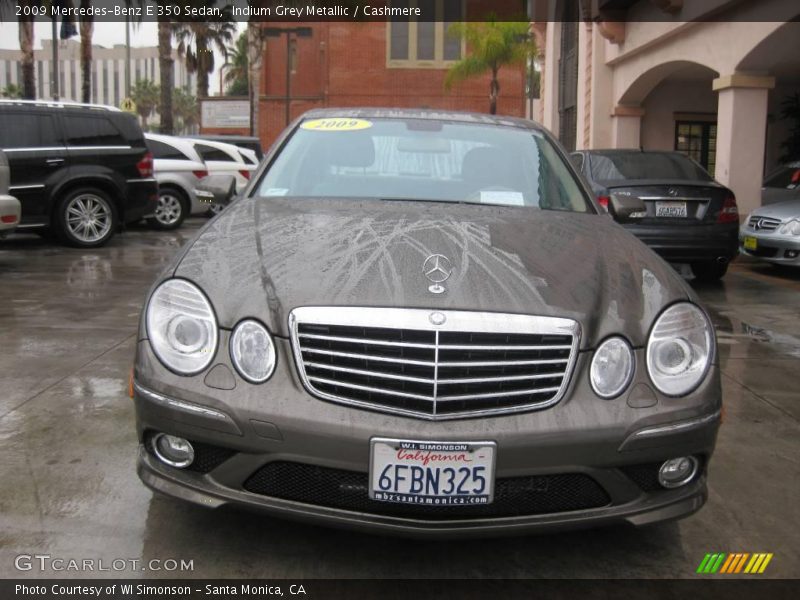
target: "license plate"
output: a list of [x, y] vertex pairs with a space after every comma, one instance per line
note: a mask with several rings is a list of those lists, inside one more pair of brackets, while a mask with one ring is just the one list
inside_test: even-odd
[[688, 215], [687, 206], [686, 202], [656, 202], [656, 217], [671, 217], [686, 218]]
[[750, 250], [756, 250], [758, 245], [757, 238], [750, 236], [745, 236], [743, 241], [743, 245], [745, 249]]
[[370, 483], [370, 498], [377, 501], [435, 506], [488, 504], [493, 501], [494, 481], [494, 467], [496, 446], [495, 442], [436, 442], [373, 438], [371, 442]]

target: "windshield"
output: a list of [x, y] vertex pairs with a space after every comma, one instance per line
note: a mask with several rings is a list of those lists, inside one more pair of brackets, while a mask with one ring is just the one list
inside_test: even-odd
[[592, 211], [582, 190], [551, 143], [541, 134], [532, 130], [490, 125], [465, 124], [431, 120], [407, 119], [369, 119], [329, 118], [303, 122], [294, 133], [259, 184], [257, 196], [276, 196], [465, 202], [584, 212]]
[[608, 154], [591, 154], [591, 167], [592, 179], [596, 181], [613, 181], [630, 179], [645, 180], [665, 179], [674, 180], [711, 181], [710, 175], [688, 157], [678, 153], [630, 152]]

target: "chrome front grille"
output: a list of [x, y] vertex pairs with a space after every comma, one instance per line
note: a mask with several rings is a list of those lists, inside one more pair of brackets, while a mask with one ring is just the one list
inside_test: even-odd
[[542, 408], [556, 403], [563, 396], [576, 357], [579, 339], [579, 325], [570, 319], [506, 314], [410, 309], [343, 307], [302, 307], [291, 312], [290, 321], [293, 350], [302, 382], [311, 393], [326, 400], [428, 419], [448, 419]]
[[773, 231], [779, 227], [781, 223], [780, 219], [755, 215], [750, 217], [748, 224], [753, 229], [759, 231]]

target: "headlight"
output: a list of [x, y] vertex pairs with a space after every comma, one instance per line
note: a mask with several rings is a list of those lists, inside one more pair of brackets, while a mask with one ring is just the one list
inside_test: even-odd
[[172, 279], [164, 282], [156, 289], [149, 301], [146, 313], [146, 326], [151, 345], [156, 355], [164, 365], [180, 374], [187, 375], [197, 374], [206, 368], [213, 359], [217, 349], [218, 335], [216, 318], [209, 302], [197, 286], [185, 280], [179, 279]]
[[789, 235], [800, 236], [800, 220], [793, 219], [780, 226], [779, 230], [779, 234]]
[[623, 339], [619, 337], [612, 337], [603, 342], [595, 351], [590, 370], [590, 381], [595, 392], [603, 398], [610, 399], [620, 395], [631, 381], [634, 369], [634, 356], [629, 344]]
[[648, 341], [647, 350], [647, 366], [650, 377], [655, 386], [664, 394], [672, 396], [679, 396], [687, 394], [695, 388], [705, 376], [711, 360], [713, 339], [710, 324], [705, 315], [697, 306], [687, 303], [680, 303], [672, 306], [665, 310], [656, 321]]
[[261, 383], [265, 381], [272, 375], [276, 362], [276, 354], [274, 344], [268, 330], [258, 322], [250, 319], [241, 322], [236, 326], [231, 337], [230, 352], [233, 364], [242, 377], [252, 383]]

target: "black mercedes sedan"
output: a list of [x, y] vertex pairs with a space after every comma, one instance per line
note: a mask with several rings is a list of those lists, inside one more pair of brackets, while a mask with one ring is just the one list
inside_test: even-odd
[[[738, 254], [738, 238], [739, 216], [736, 200], [732, 191], [718, 183], [698, 164], [683, 153], [673, 152], [617, 149], [613, 150], [589, 150], [572, 153], [571, 158], [587, 179], [598, 202], [606, 208], [616, 220], [665, 259], [674, 263], [688, 263], [697, 279], [705, 281], [718, 280], [726, 274], [729, 262]], [[644, 202], [645, 210], [631, 214], [619, 214], [615, 200], [638, 198]]]
[[[243, 196], [205, 226], [160, 275], [149, 292], [140, 323], [131, 390], [137, 417], [139, 477], [153, 490], [208, 507], [245, 506], [294, 519], [384, 533], [432, 537], [497, 535], [618, 523], [641, 525], [688, 516], [701, 508], [707, 497], [707, 474], [721, 415], [720, 375], [713, 327], [695, 295], [673, 268], [605, 214], [550, 134], [527, 120], [474, 114], [396, 109], [330, 109], [309, 112], [292, 124], [272, 147]], [[643, 211], [641, 200], [618, 200], [618, 212]]]

